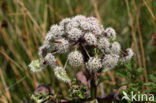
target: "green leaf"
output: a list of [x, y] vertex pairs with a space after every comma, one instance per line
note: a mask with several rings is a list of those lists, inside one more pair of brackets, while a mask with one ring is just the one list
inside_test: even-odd
[[131, 73], [129, 72], [127, 72], [127, 76], [130, 80], [131, 76]]
[[153, 85], [153, 82], [146, 82], [148, 83], [144, 83], [144, 85], [149, 86]]
[[117, 71], [116, 75], [122, 77], [126, 77], [126, 74], [125, 74], [118, 72]]
[[132, 69], [132, 65], [131, 61], [128, 62], [124, 65], [128, 68], [127, 69], [131, 71]]
[[156, 76], [152, 75], [149, 75], [150, 80], [153, 80], [151, 81], [156, 82]]
[[82, 99], [84, 99], [84, 96], [81, 94], [77, 95]]
[[143, 68], [139, 68], [137, 69], [135, 75], [136, 73], [136, 76], [142, 75], [143, 74], [145, 69]]
[[102, 82], [104, 82], [104, 81], [109, 79], [109, 77], [107, 76], [101, 76], [99, 79], [98, 85], [99, 84]]

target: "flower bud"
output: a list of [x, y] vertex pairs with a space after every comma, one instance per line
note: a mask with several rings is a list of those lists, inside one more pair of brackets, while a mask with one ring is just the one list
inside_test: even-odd
[[105, 55], [102, 61], [102, 64], [104, 68], [108, 68], [111, 69], [115, 67], [116, 66], [118, 62], [119, 56], [115, 54], [109, 54]]
[[114, 29], [110, 27], [108, 27], [107, 29], [106, 27], [105, 34], [106, 32], [106, 37], [111, 38], [109, 39], [115, 40], [116, 38], [116, 33]]
[[99, 39], [97, 45], [98, 47], [102, 52], [107, 51], [109, 50], [110, 44], [110, 43], [107, 38], [103, 37]]
[[77, 41], [82, 35], [82, 34], [81, 30], [80, 30], [76, 28], [72, 28], [68, 33], [68, 37], [70, 40]]
[[111, 46], [110, 51], [112, 52], [110, 53], [116, 54], [120, 54], [121, 48], [120, 44], [118, 42], [114, 42]]
[[124, 54], [126, 54], [121, 60], [122, 65], [123, 64], [129, 61], [130, 61], [134, 54], [133, 50], [131, 48], [127, 48], [129, 49], [126, 49], [126, 53]]
[[49, 33], [51, 36], [52, 34], [54, 39], [58, 39], [61, 38], [62, 34], [63, 36], [63, 27], [62, 26], [55, 25], [51, 26]]
[[89, 32], [85, 34], [84, 37], [86, 41], [89, 45], [96, 45], [97, 41], [97, 39], [94, 34], [93, 34], [90, 32]]
[[73, 51], [75, 52], [71, 52], [68, 56], [69, 64], [74, 67], [80, 67], [78, 66], [82, 65], [83, 61], [83, 57], [81, 53], [77, 51]]
[[102, 69], [101, 59], [95, 57], [91, 57], [86, 64], [86, 68], [91, 71], [95, 72], [99, 70], [101, 67]]
[[45, 59], [52, 68], [56, 66], [56, 60], [54, 56], [50, 53], [48, 53], [45, 57]]
[[56, 50], [57, 50], [58, 53], [64, 53], [68, 51], [69, 47], [69, 42], [63, 38], [61, 39], [56, 40], [55, 46], [54, 44]]

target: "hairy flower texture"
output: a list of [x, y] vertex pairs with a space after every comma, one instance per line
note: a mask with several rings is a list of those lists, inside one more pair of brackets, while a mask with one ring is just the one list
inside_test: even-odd
[[102, 33], [103, 30], [104, 32], [104, 28], [103, 27], [95, 17], [88, 17], [87, 20], [88, 23], [89, 21], [90, 25], [90, 30], [92, 30], [92, 31], [96, 36], [100, 36]]
[[[116, 38], [116, 33], [114, 29], [110, 27], [109, 27], [105, 29], [95, 17], [87, 17], [82, 15], [78, 15], [71, 18], [66, 18], [62, 20], [59, 24], [52, 25], [46, 36], [43, 44], [39, 49], [38, 54], [41, 59], [37, 60], [31, 62], [29, 66], [31, 71], [39, 71], [43, 69], [46, 65], [47, 64], [54, 68], [55, 74], [58, 78], [64, 81], [69, 82], [70, 80], [66, 74], [66, 70], [60, 67], [56, 67], [56, 61], [55, 56], [64, 53], [68, 53], [68, 58], [66, 63], [64, 67], [66, 67], [66, 65], [70, 65], [73, 67], [78, 67], [85, 63], [86, 67], [86, 68], [92, 72], [96, 72], [103, 67], [106, 68], [113, 68], [118, 64], [119, 58], [121, 61], [121, 63], [125, 63], [130, 60], [133, 56], [134, 54], [132, 50], [133, 49], [127, 49], [125, 54], [120, 59], [120, 55], [121, 49], [119, 42], [115, 42]], [[91, 52], [86, 50], [94, 50], [95, 50], [95, 52]], [[96, 55], [100, 56], [99, 58], [93, 57]], [[103, 54], [104, 56], [105, 57], [101, 58], [100, 58]], [[96, 48], [93, 47], [93, 49], [92, 48], [92, 46], [96, 46]], [[93, 53], [91, 54], [91, 58], [89, 53]], [[98, 50], [96, 51], [96, 49], [100, 49]], [[84, 61], [89, 60], [86, 62]], [[77, 51], [72, 51], [75, 50]]]
[[73, 51], [75, 52], [71, 52], [68, 56], [69, 64], [74, 67], [80, 67], [78, 66], [82, 65], [83, 61], [83, 57], [81, 53], [78, 51]]
[[68, 37], [70, 40], [77, 41], [82, 35], [82, 31], [77, 28], [72, 28], [68, 33]]
[[77, 22], [80, 23], [84, 21], [86, 21], [86, 17], [82, 15], [78, 15], [74, 17], [73, 16], [72, 20]]
[[63, 19], [60, 23], [59, 22], [60, 26], [65, 27], [66, 25], [67, 24], [72, 21], [71, 20], [70, 18], [67, 18]]
[[118, 42], [114, 42], [111, 46], [110, 51], [112, 52], [110, 53], [116, 54], [120, 54], [121, 48], [120, 44]]
[[88, 17], [87, 20], [90, 24], [94, 25], [98, 25], [99, 23], [99, 21], [94, 17]]
[[132, 49], [131, 48], [127, 48], [129, 49], [126, 49], [126, 54], [121, 60], [122, 65], [123, 64], [130, 60], [131, 60], [132, 56], [133, 58], [134, 53]]
[[54, 56], [50, 53], [49, 53], [45, 56], [45, 60], [52, 68], [56, 66], [56, 60]]
[[45, 44], [43, 45], [39, 48], [38, 55], [42, 58], [46, 56], [46, 55], [50, 50], [50, 45], [49, 44]]
[[104, 29], [99, 26], [101, 25], [92, 25], [93, 29], [92, 27], [93, 30], [92, 31], [94, 35], [98, 37], [99, 36], [101, 36], [103, 30]]
[[85, 21], [81, 21], [83, 22], [80, 22], [80, 26], [82, 30], [91, 30], [91, 26], [92, 26], [89, 22]]
[[84, 37], [86, 41], [89, 45], [96, 45], [97, 41], [97, 39], [94, 34], [93, 34], [90, 32], [89, 32], [85, 34]]
[[46, 66], [47, 65], [43, 64], [44, 60], [43, 59], [39, 59], [37, 60], [33, 60], [28, 66], [32, 72], [39, 72], [45, 68]]
[[102, 64], [104, 68], [109, 68], [110, 69], [114, 68], [117, 64], [119, 59], [119, 55], [113, 54], [109, 54], [105, 55], [102, 61]]
[[102, 69], [102, 66], [101, 59], [94, 57], [90, 57], [90, 58], [86, 64], [86, 68], [91, 71], [95, 72], [99, 70], [101, 67]]
[[109, 50], [110, 44], [109, 40], [107, 38], [103, 37], [101, 38], [99, 38], [97, 45], [98, 47], [102, 52], [107, 51]]
[[69, 42], [63, 38], [62, 38], [60, 39], [59, 39], [55, 41], [55, 45], [54, 45], [58, 53], [64, 53], [68, 51], [69, 47]]
[[116, 38], [116, 33], [114, 29], [110, 27], [108, 27], [107, 29], [106, 27], [105, 34], [106, 32], [106, 37], [111, 38], [109, 39], [115, 40]]
[[56, 39], [54, 39], [54, 35], [52, 35], [50, 31], [49, 31], [46, 36], [44, 42], [44, 44], [49, 44], [54, 43], [52, 42]]
[[54, 25], [52, 27], [51, 25], [50, 31], [49, 31], [51, 35], [53, 35], [54, 40], [55, 39], [57, 39], [61, 38], [62, 34], [63, 36], [63, 27], [62, 26]]
[[66, 29], [68, 33], [72, 28], [78, 28], [79, 27], [79, 23], [75, 21], [71, 21], [66, 25]]
[[69, 77], [68, 77], [66, 72], [64, 68], [58, 66], [54, 68], [54, 73], [55, 75], [58, 79], [63, 81], [64, 82], [70, 82], [71, 81]]

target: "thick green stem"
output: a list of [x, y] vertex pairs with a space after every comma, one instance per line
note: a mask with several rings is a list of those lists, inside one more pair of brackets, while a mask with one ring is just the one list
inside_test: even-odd
[[96, 98], [97, 87], [95, 83], [94, 74], [93, 77], [91, 81], [91, 98], [94, 99]]

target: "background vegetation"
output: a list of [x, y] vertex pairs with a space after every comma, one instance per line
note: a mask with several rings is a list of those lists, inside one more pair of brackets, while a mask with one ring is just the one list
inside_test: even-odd
[[[111, 26], [116, 30], [119, 42], [122, 44], [123, 49], [128, 47], [132, 47], [135, 53], [135, 64], [132, 68], [132, 72], [138, 71], [137, 72], [142, 69], [144, 73], [136, 78], [135, 79], [131, 77], [133, 74], [129, 74], [129, 66], [126, 68], [114, 69], [103, 74], [103, 78], [104, 82], [99, 90], [99, 94], [104, 94], [119, 88], [122, 85], [130, 85], [137, 89], [138, 89], [136, 84], [134, 87], [133, 83], [145, 83], [141, 89], [141, 91], [146, 92], [151, 92], [156, 94], [156, 28], [156, 0], [0, 0], [0, 102], [3, 103], [30, 103], [30, 95], [39, 84], [51, 84], [51, 85], [56, 93], [60, 93], [67, 96], [67, 87], [64, 83], [57, 81], [53, 74], [53, 70], [49, 69], [45, 70], [40, 73], [31, 73], [28, 69], [28, 65], [31, 61], [38, 58], [37, 54], [39, 46], [41, 45], [47, 32], [52, 24], [56, 24], [62, 19], [66, 17], [70, 17], [78, 14], [82, 14], [88, 16], [93, 16], [97, 17], [100, 22], [106, 27]], [[140, 68], [139, 70], [136, 69]]]

